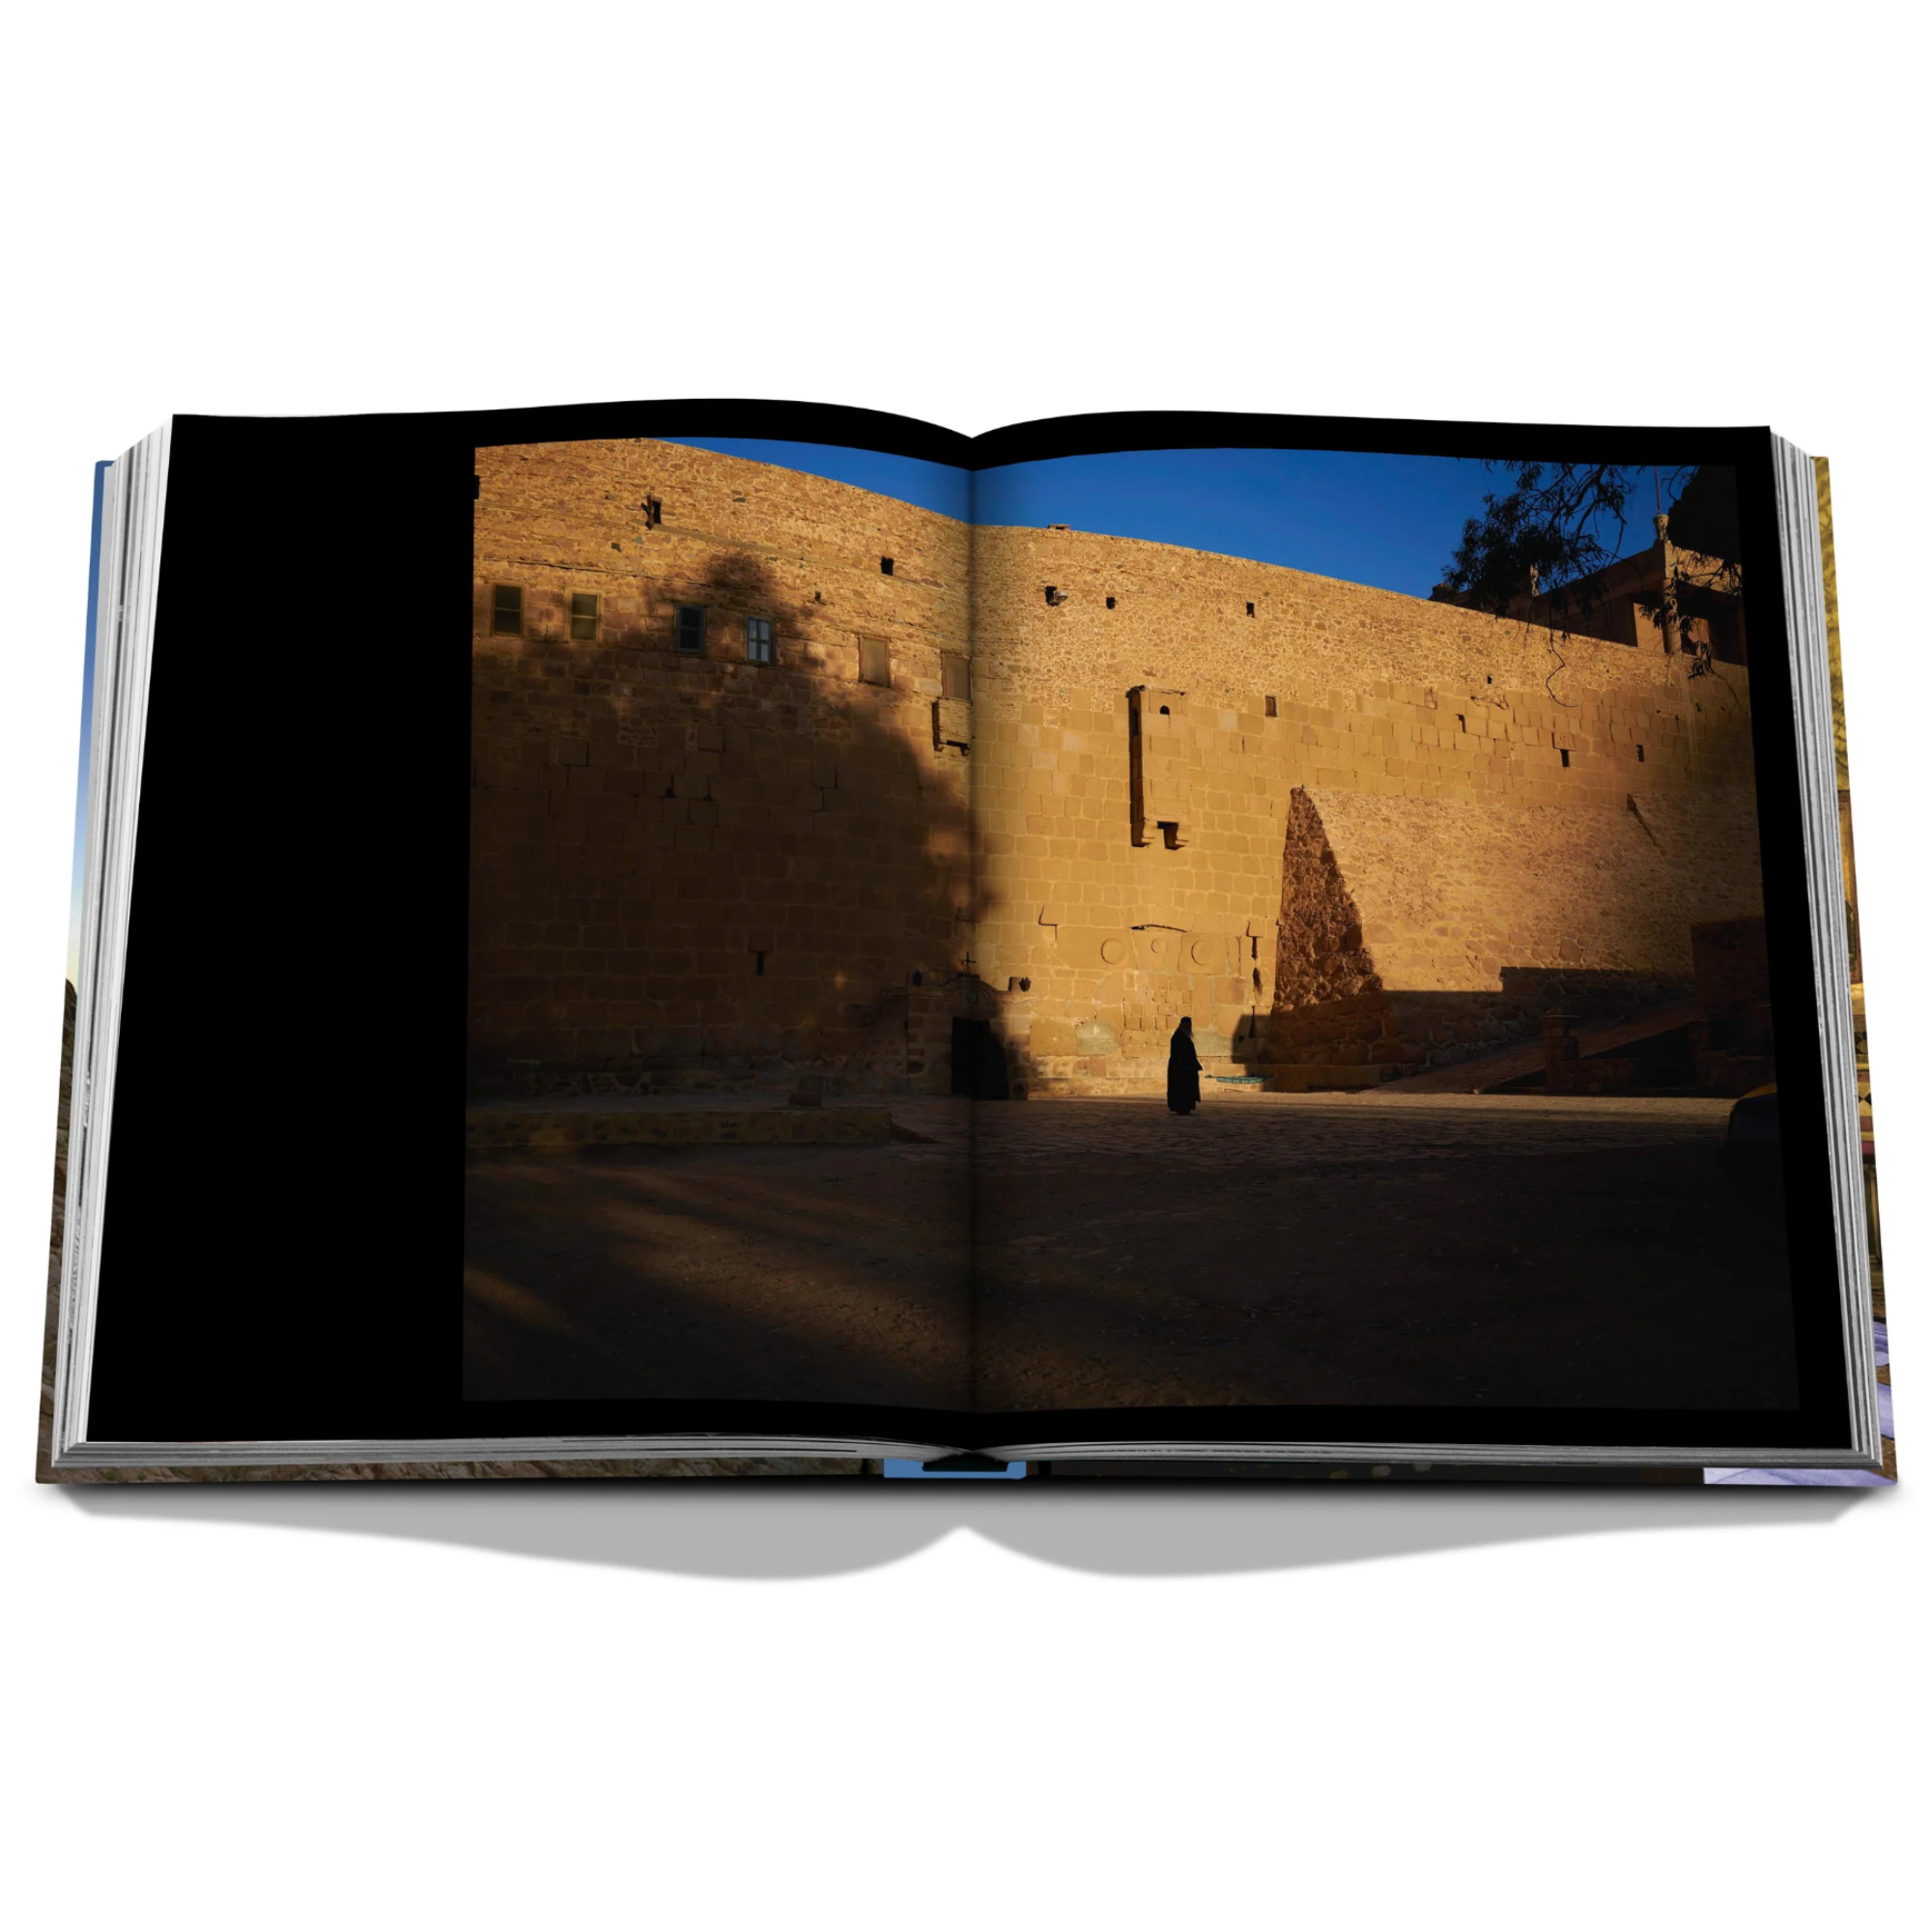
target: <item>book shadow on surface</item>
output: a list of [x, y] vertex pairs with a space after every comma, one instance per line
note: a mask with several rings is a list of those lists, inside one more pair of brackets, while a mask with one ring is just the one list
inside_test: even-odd
[[719, 1578], [797, 1578], [858, 1573], [905, 1559], [961, 1529], [1018, 1554], [1076, 1571], [1118, 1576], [1204, 1576], [1293, 1570], [1557, 1538], [1629, 1531], [1756, 1526], [1826, 1527], [1872, 1492], [1840, 1489], [1595, 1488], [1300, 1483], [1160, 1485], [908, 1483], [791, 1478], [753, 1482], [474, 1483], [79, 1486], [60, 1492], [71, 1505], [97, 1519], [174, 1520], [393, 1537], [542, 1558]]

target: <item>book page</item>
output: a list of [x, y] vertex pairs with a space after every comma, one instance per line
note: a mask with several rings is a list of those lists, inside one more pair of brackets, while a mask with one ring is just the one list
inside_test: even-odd
[[1853, 826], [1853, 805], [1848, 749], [1829, 461], [1821, 456], [1814, 461], [1820, 520], [1821, 555], [1829, 651], [1840, 860], [1845, 888], [1861, 1147], [1862, 1178], [1883, 1448], [1880, 1467], [1874, 1471], [1715, 1467], [1704, 1470], [1705, 1481], [1729, 1485], [1866, 1485], [1896, 1480], [1897, 1475], [1873, 1115]]
[[980, 913], [973, 952], [1013, 1101], [981, 1106], [976, 1149], [977, 1406], [1003, 1415], [1156, 1408], [1781, 1411], [1799, 1400], [1790, 1258], [1775, 1155], [1734, 1110], [1776, 1079], [1734, 475], [1722, 465], [1622, 466], [1622, 514], [1585, 519], [1569, 553], [1521, 552], [1520, 581], [1447, 585], [1469, 533], [1524, 478], [1520, 464], [1342, 451], [1173, 448], [1019, 463], [976, 473], [975, 797]]
[[477, 449], [464, 1394], [478, 1402], [658, 1398], [963, 1408], [968, 1376], [968, 1099], [953, 1097], [953, 1021], [972, 904], [965, 696], [969, 561], [965, 471], [913, 459], [804, 443], [681, 442], [634, 438]]

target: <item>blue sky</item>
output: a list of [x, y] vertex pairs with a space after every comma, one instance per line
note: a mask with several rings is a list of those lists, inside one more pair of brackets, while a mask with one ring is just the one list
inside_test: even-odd
[[1441, 578], [1465, 520], [1500, 483], [1479, 461], [1288, 450], [1201, 449], [1127, 452], [1012, 465], [976, 475], [976, 520], [988, 525], [1042, 526], [1050, 524], [1220, 553], [1425, 597]]
[[[1291, 450], [1213, 449], [1133, 451], [1005, 466], [973, 473], [933, 463], [830, 445], [761, 440], [682, 438], [675, 440], [824, 476], [981, 525], [1051, 525], [1232, 554], [1424, 597], [1442, 576], [1467, 518], [1480, 513], [1484, 495], [1507, 488], [1507, 479], [1476, 460]], [[1624, 552], [1648, 547], [1650, 503], [1634, 500]]]

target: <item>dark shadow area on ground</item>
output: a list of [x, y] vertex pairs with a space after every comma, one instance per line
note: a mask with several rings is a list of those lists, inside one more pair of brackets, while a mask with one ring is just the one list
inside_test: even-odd
[[792, 1481], [777, 1483], [571, 1483], [78, 1488], [62, 1492], [73, 1507], [99, 1520], [173, 1520], [391, 1537], [545, 1559], [717, 1578], [801, 1578], [854, 1574], [906, 1559], [958, 1530], [1056, 1567], [1117, 1577], [1198, 1577], [1289, 1571], [1572, 1537], [1660, 1530], [1826, 1530], [1855, 1508], [1885, 1509], [1888, 1492], [1831, 1490], [1497, 1490], [1314, 1484], [1165, 1485], [1156, 1492], [1122, 1485], [1070, 1495], [1048, 1485]]
[[962, 1158], [949, 1150], [725, 1147], [673, 1150], [632, 1148], [473, 1159], [467, 1171], [465, 1393], [471, 1400], [638, 1398], [824, 1401], [957, 1409], [967, 1401], [969, 1213]]
[[[1648, 1127], [1634, 1108], [1590, 1121], [1587, 1102], [1414, 1106], [1226, 1104], [1226, 1114], [1172, 1121], [1158, 1103], [1050, 1101], [1022, 1120], [987, 1120], [979, 1136], [976, 1406], [998, 1411], [1239, 1404], [1772, 1409], [1797, 1402], [1796, 1363], [1783, 1229], [1750, 1210], [1722, 1180], [1715, 1158], [1722, 1122], [1665, 1116]], [[1058, 1145], [1041, 1144], [1041, 1122], [1059, 1123]]]

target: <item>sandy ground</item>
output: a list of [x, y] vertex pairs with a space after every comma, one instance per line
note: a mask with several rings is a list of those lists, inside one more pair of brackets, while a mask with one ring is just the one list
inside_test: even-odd
[[469, 1166], [465, 1389], [472, 1396], [698, 1395], [973, 1406], [987, 1409], [1295, 1402], [1675, 1406], [1777, 1406], [1796, 1397], [1782, 1234], [1730, 1196], [1714, 1162], [1728, 1106], [1722, 1101], [1426, 1095], [1213, 1095], [1182, 1120], [1152, 1099], [1061, 1100], [980, 1107], [946, 1099], [893, 1103], [902, 1139], [872, 1149], [613, 1149], [570, 1155], [477, 1156]]
[[646, 1396], [810, 1400], [962, 1407], [969, 1402], [968, 1103], [933, 1102], [925, 1139], [862, 1147], [614, 1147], [569, 1153], [475, 1155], [469, 1162], [466, 1227], [465, 1393], [472, 1399]]

